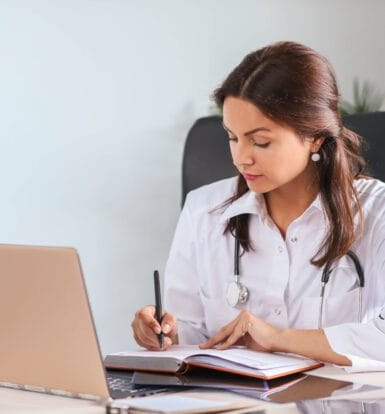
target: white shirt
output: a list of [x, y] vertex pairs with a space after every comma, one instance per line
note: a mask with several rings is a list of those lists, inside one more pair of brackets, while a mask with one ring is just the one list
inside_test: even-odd
[[[235, 193], [236, 177], [204, 186], [189, 193], [179, 220], [166, 267], [165, 286], [165, 308], [177, 317], [180, 343], [202, 343], [217, 332], [221, 327], [237, 317], [241, 309], [248, 309], [259, 317], [277, 327], [289, 327], [303, 329], [318, 329], [322, 269], [311, 264], [310, 260], [318, 250], [327, 230], [326, 215], [319, 195], [303, 214], [289, 225], [284, 239], [267, 212], [263, 195], [250, 191], [225, 208], [217, 208]], [[350, 248], [357, 254], [365, 273], [365, 286], [362, 292], [362, 321], [359, 321], [359, 301], [357, 275], [353, 262], [346, 256], [336, 262], [325, 292], [322, 327], [333, 350], [348, 357], [352, 362], [351, 371], [385, 370], [385, 184], [375, 179], [360, 179], [355, 182], [364, 214], [364, 228], [361, 238]], [[249, 233], [254, 249], [242, 255], [240, 259], [240, 282], [249, 289], [249, 298], [246, 303], [233, 308], [228, 305], [226, 299], [226, 290], [229, 283], [234, 280], [234, 238], [229, 232], [223, 233], [229, 218], [244, 213], [249, 213]]]

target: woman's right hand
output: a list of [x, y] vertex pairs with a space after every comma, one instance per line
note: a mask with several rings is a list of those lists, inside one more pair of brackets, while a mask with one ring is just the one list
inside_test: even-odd
[[[166, 312], [163, 314], [161, 326], [156, 319], [155, 306], [149, 305], [137, 311], [131, 325], [133, 332], [134, 338], [139, 345], [149, 350], [166, 350], [173, 344], [177, 344], [177, 322], [175, 316]], [[162, 332], [164, 333], [163, 348], [161, 349], [157, 335]]]

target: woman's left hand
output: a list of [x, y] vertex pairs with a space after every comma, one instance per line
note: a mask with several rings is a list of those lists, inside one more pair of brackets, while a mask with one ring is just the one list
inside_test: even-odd
[[274, 346], [276, 339], [280, 332], [280, 330], [262, 320], [249, 311], [245, 310], [240, 313], [237, 318], [223, 327], [211, 338], [207, 342], [200, 344], [200, 348], [205, 349], [215, 347], [218, 349], [226, 349], [234, 345], [243, 345], [254, 350], [259, 351], [272, 352], [276, 350]]
[[338, 365], [352, 366], [352, 362], [346, 356], [336, 353], [331, 347], [323, 330], [319, 329], [310, 330], [286, 328], [284, 329], [279, 329], [267, 323], [249, 311], [241, 311], [237, 318], [223, 327], [211, 338], [206, 342], [200, 345], [200, 348], [205, 349], [214, 347], [217, 349], [226, 349], [234, 345], [243, 345], [249, 348], [257, 351], [274, 352], [284, 352], [293, 353], [317, 360]]

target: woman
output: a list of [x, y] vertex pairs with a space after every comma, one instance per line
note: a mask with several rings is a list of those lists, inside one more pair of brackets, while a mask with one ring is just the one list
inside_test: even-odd
[[[241, 344], [256, 350], [290, 352], [323, 361], [344, 366], [351, 370], [385, 370], [385, 185], [380, 181], [362, 176], [364, 162], [360, 153], [360, 138], [343, 126], [338, 106], [339, 95], [334, 72], [327, 60], [308, 47], [292, 42], [279, 42], [251, 53], [231, 72], [214, 94], [215, 101], [223, 110], [223, 126], [228, 133], [232, 160], [239, 172], [238, 177], [224, 180], [194, 190], [188, 196], [179, 221], [166, 268], [165, 295], [167, 311], [160, 327], [154, 317], [154, 309], [151, 305], [138, 311], [132, 324], [136, 342], [149, 349], [160, 349], [156, 334], [162, 330], [165, 335], [165, 350], [173, 343], [199, 343], [202, 348], [216, 347], [222, 349]], [[239, 278], [233, 277], [235, 238], [240, 243]], [[321, 275], [329, 279], [321, 296]], [[365, 277], [356, 269], [355, 256], [360, 261]]]

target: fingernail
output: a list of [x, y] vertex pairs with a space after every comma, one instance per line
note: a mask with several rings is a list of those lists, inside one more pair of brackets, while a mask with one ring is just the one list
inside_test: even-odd
[[161, 332], [161, 328], [159, 326], [155, 326], [154, 330], [156, 334], [160, 334]]
[[171, 328], [169, 324], [166, 323], [165, 325], [164, 323], [163, 330], [164, 333], [168, 333], [169, 332]]
[[163, 340], [165, 340], [165, 345], [167, 346], [171, 346], [172, 344], [172, 340], [169, 338], [167, 337]]

